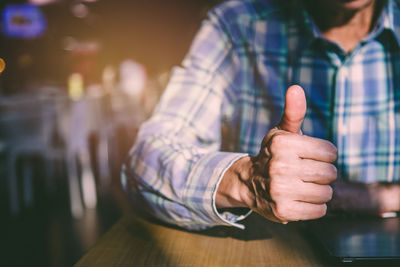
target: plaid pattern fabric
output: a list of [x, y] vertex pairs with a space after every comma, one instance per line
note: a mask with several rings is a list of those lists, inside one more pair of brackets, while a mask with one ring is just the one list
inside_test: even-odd
[[236, 222], [246, 216], [238, 216], [228, 212], [220, 213], [216, 210], [214, 199], [218, 184], [225, 171], [238, 159], [248, 154], [257, 155], [263, 136], [279, 122], [283, 109], [285, 92], [289, 85], [298, 84], [304, 88], [307, 100], [307, 111], [302, 130], [304, 134], [330, 140], [337, 146], [339, 155], [337, 162], [339, 178], [365, 182], [386, 181], [391, 182], [400, 180], [400, 64], [399, 51], [400, 11], [397, 1], [388, 1], [380, 16], [374, 30], [348, 55], [336, 44], [325, 40], [307, 13], [297, 1], [232, 0], [224, 3], [213, 9], [199, 31], [181, 67], [176, 67], [164, 94], [152, 117], [142, 125], [136, 142], [124, 167], [122, 178], [123, 185], [135, 200], [143, 204], [151, 213], [165, 221], [192, 229], [200, 229], [216, 225], [231, 225], [242, 227]]

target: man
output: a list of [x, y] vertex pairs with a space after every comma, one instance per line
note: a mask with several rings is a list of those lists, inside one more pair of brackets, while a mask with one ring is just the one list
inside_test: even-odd
[[[124, 167], [122, 182], [134, 200], [144, 204], [143, 208], [162, 220], [191, 229], [201, 229], [217, 225], [243, 226], [238, 222], [254, 211], [273, 221], [284, 223], [319, 218], [327, 213], [327, 204], [331, 210], [366, 213], [379, 215], [400, 211], [400, 186], [396, 183], [400, 178], [400, 53], [400, 6], [396, 1], [360, 0], [281, 1], [265, 0], [232, 0], [224, 3], [214, 9], [202, 26], [181, 68], [175, 68], [170, 82], [153, 116], [142, 126], [137, 140]], [[248, 208], [249, 212], [236, 213], [234, 207]]]

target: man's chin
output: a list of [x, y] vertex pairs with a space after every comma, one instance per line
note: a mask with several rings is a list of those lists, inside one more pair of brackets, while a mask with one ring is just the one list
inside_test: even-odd
[[351, 10], [357, 10], [362, 9], [374, 3], [376, 1], [374, 0], [328, 0], [338, 7], [342, 9]]

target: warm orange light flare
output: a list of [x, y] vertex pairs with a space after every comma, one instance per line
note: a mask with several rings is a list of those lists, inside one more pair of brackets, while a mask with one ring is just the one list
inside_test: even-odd
[[5, 61], [1, 58], [0, 59], [0, 73], [2, 73], [5, 69], [6, 65]]

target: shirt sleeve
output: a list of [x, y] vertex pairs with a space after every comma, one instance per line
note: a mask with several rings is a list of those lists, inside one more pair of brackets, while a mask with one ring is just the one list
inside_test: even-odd
[[234, 66], [235, 57], [232, 51], [232, 43], [226, 29], [219, 20], [215, 13], [210, 13], [208, 19], [204, 21], [201, 28], [196, 37], [188, 54], [183, 61], [182, 66], [174, 69], [171, 79], [152, 117], [141, 126], [137, 139], [123, 168], [122, 179], [123, 186], [133, 200], [142, 203], [151, 214], [162, 220], [188, 229], [199, 230], [218, 225], [231, 225], [241, 228], [244, 227], [236, 222], [244, 218], [249, 214], [240, 216], [229, 212], [219, 213], [215, 205], [215, 196], [219, 183], [227, 169], [237, 160], [247, 154], [220, 151], [221, 141], [221, 117], [223, 106], [224, 96], [229, 88], [229, 79], [234, 73]]

